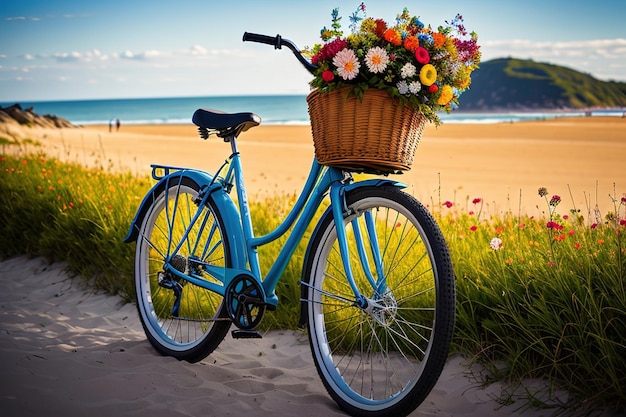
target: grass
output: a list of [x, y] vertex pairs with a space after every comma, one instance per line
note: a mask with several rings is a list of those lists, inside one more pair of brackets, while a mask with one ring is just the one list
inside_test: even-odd
[[[569, 411], [623, 410], [626, 405], [626, 270], [626, 197], [613, 193], [614, 211], [602, 216], [592, 208], [583, 215], [578, 209], [568, 210], [560, 197], [541, 189], [536, 197], [544, 212], [536, 217], [520, 213], [488, 214], [480, 198], [432, 204], [432, 210], [449, 244], [457, 278], [457, 319], [453, 348], [485, 366], [488, 372], [480, 378], [486, 383], [495, 380], [509, 381], [511, 390], [503, 392], [500, 401], [507, 403], [518, 400], [518, 393], [531, 406], [557, 406]], [[0, 138], [3, 150], [0, 160], [0, 257], [5, 258], [17, 255], [44, 256], [50, 261], [66, 261], [71, 273], [93, 281], [96, 286], [130, 301], [134, 299], [133, 276], [134, 246], [122, 242], [141, 199], [153, 184], [148, 177], [109, 173], [106, 168], [90, 169], [23, 151], [23, 144]], [[263, 328], [295, 328], [298, 322], [300, 290], [299, 283], [305, 246], [300, 244], [277, 289], [281, 302], [277, 311], [266, 315]], [[257, 225], [256, 233], [263, 234], [273, 229], [295, 201], [296, 195], [283, 195], [252, 203], [251, 212]], [[281, 247], [283, 241], [279, 240], [261, 249], [261, 256], [273, 257]], [[544, 382], [535, 386], [523, 385], [530, 379], [539, 379]], [[36, 143], [26, 140], [30, 147], [36, 149]], [[569, 394], [564, 398], [560, 394], [563, 389]]]

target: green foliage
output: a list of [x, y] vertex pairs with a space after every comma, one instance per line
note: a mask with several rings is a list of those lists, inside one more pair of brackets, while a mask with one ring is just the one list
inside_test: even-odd
[[544, 378], [550, 383], [542, 391], [528, 392], [529, 395], [556, 401], [555, 388], [566, 389], [570, 395], [568, 406], [575, 408], [594, 406], [623, 408], [626, 404], [626, 377], [621, 370], [626, 368], [626, 197], [615, 198], [615, 211], [599, 222], [595, 219], [585, 219], [576, 211], [560, 214], [557, 207], [561, 197], [553, 196], [548, 202], [547, 219], [510, 214], [482, 219], [480, 215], [482, 202], [476, 199], [471, 210], [457, 210], [451, 203], [438, 214], [441, 226], [451, 251], [457, 277], [457, 325], [454, 343], [458, 351], [470, 354], [477, 361], [487, 366], [491, 378], [510, 381], [521, 381], [528, 378]]
[[[484, 215], [481, 200], [467, 201], [463, 210], [457, 202], [448, 202], [434, 212], [449, 245], [457, 277], [458, 301], [454, 349], [487, 366], [489, 380], [498, 379], [520, 384], [527, 378], [538, 378], [547, 382], [543, 392], [526, 388], [526, 400], [555, 402], [557, 389], [566, 390], [570, 396], [565, 406], [574, 409], [610, 408], [622, 411], [626, 405], [626, 294], [626, 198], [614, 194], [615, 212], [585, 220], [578, 212], [563, 211], [556, 196], [546, 201], [546, 218], [534, 218], [522, 214]], [[0, 257], [19, 255], [44, 256], [51, 261], [66, 261], [71, 272], [91, 281], [99, 287], [133, 300], [134, 246], [122, 242], [141, 199], [152, 185], [150, 179], [84, 168], [41, 156], [0, 156]], [[300, 278], [307, 238], [313, 230], [308, 230], [305, 239], [294, 254], [278, 285], [279, 308], [265, 316], [262, 329], [296, 328], [300, 312]], [[281, 222], [296, 199], [296, 195], [281, 195], [250, 204], [257, 235], [267, 234]], [[261, 267], [265, 273], [286, 241], [282, 238], [260, 249]]]
[[0, 234], [4, 237], [0, 242], [0, 254], [3, 258], [20, 254], [35, 256], [44, 256], [50, 261], [66, 261], [71, 272], [94, 281], [95, 285], [112, 293], [118, 293], [129, 301], [134, 291], [132, 283], [134, 248], [121, 242], [141, 198], [147, 191], [150, 183], [145, 179], [135, 178], [129, 174], [111, 174], [101, 170], [88, 170], [78, 165], [61, 163], [57, 160], [47, 159], [44, 155], [16, 158], [5, 155], [1, 157], [0, 205], [3, 221], [0, 227]]
[[626, 107], [626, 91], [624, 83], [601, 81], [590, 76], [565, 67], [550, 64], [511, 58], [502, 58], [481, 63], [480, 68], [473, 73], [471, 89], [463, 94], [461, 109], [466, 111], [479, 110], [526, 110], [530, 109], [549, 110]]

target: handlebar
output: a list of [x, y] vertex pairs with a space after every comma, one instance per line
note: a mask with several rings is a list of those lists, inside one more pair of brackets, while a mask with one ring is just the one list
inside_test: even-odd
[[281, 35], [271, 36], [246, 32], [243, 33], [243, 41], [246, 42], [246, 41], [266, 44], [274, 46], [274, 49], [280, 49], [284, 46], [291, 50], [301, 64], [312, 74], [313, 74], [317, 67], [305, 58], [295, 44], [290, 40], [282, 38]]

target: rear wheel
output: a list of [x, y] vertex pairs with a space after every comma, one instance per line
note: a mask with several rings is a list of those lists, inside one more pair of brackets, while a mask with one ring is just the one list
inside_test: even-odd
[[[139, 315], [148, 339], [160, 353], [192, 362], [202, 360], [216, 348], [226, 335], [231, 323], [222, 296], [178, 277], [172, 270], [216, 283], [204, 270], [203, 265], [231, 266], [228, 242], [223, 238], [224, 226], [220, 214], [210, 200], [202, 208], [201, 213], [187, 238], [185, 232], [198, 208], [200, 186], [190, 178], [184, 176], [173, 180], [155, 197], [142, 222], [136, 247], [135, 270], [135, 283]], [[171, 256], [179, 245], [178, 253]]]
[[[358, 307], [342, 266], [333, 215], [327, 212], [312, 239], [305, 265], [303, 280], [306, 284], [307, 316], [310, 341], [316, 368], [328, 392], [346, 412], [360, 416], [404, 416], [413, 411], [426, 397], [438, 379], [446, 361], [454, 324], [455, 295], [454, 276], [448, 249], [440, 231], [431, 215], [417, 200], [394, 187], [371, 187], [355, 190], [346, 197], [350, 214], [345, 219], [351, 267], [359, 292], [368, 299], [368, 306]], [[367, 260], [362, 264], [357, 242], [360, 235]], [[374, 260], [378, 255], [380, 260], [378, 269]]]

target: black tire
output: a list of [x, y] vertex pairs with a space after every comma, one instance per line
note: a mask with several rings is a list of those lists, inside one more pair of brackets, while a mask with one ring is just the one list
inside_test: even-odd
[[[350, 214], [344, 219], [348, 236], [351, 264], [357, 287], [362, 294], [380, 305], [370, 312], [342, 299], [355, 300], [345, 274], [336, 240], [336, 231], [332, 213], [327, 210], [311, 240], [303, 272], [307, 305], [307, 320], [310, 343], [316, 368], [328, 392], [344, 411], [356, 416], [405, 416], [412, 412], [427, 396], [437, 381], [446, 362], [454, 327], [455, 299], [454, 275], [448, 248], [438, 226], [428, 211], [414, 198], [392, 186], [358, 188], [346, 196]], [[386, 285], [375, 291], [365, 275], [355, 248], [352, 220], [357, 219], [368, 251], [371, 246], [364, 223], [366, 212], [372, 215], [382, 260]], [[371, 261], [373, 252], [367, 252], [375, 280], [378, 275]]]
[[[173, 180], [156, 195], [141, 224], [137, 241], [135, 261], [135, 284], [139, 315], [148, 340], [161, 354], [192, 362], [202, 360], [216, 348], [226, 335], [231, 324], [222, 296], [163, 272], [166, 258], [179, 244], [183, 236], [183, 231], [196, 211], [200, 186], [192, 179], [184, 176], [177, 180]], [[209, 197], [208, 205], [204, 209], [189, 238], [181, 247], [171, 264], [179, 270], [211, 280], [197, 260], [215, 265], [231, 266], [231, 260], [228, 242], [224, 237], [224, 224], [220, 215]], [[180, 291], [179, 306], [175, 307], [177, 296], [173, 287]]]

